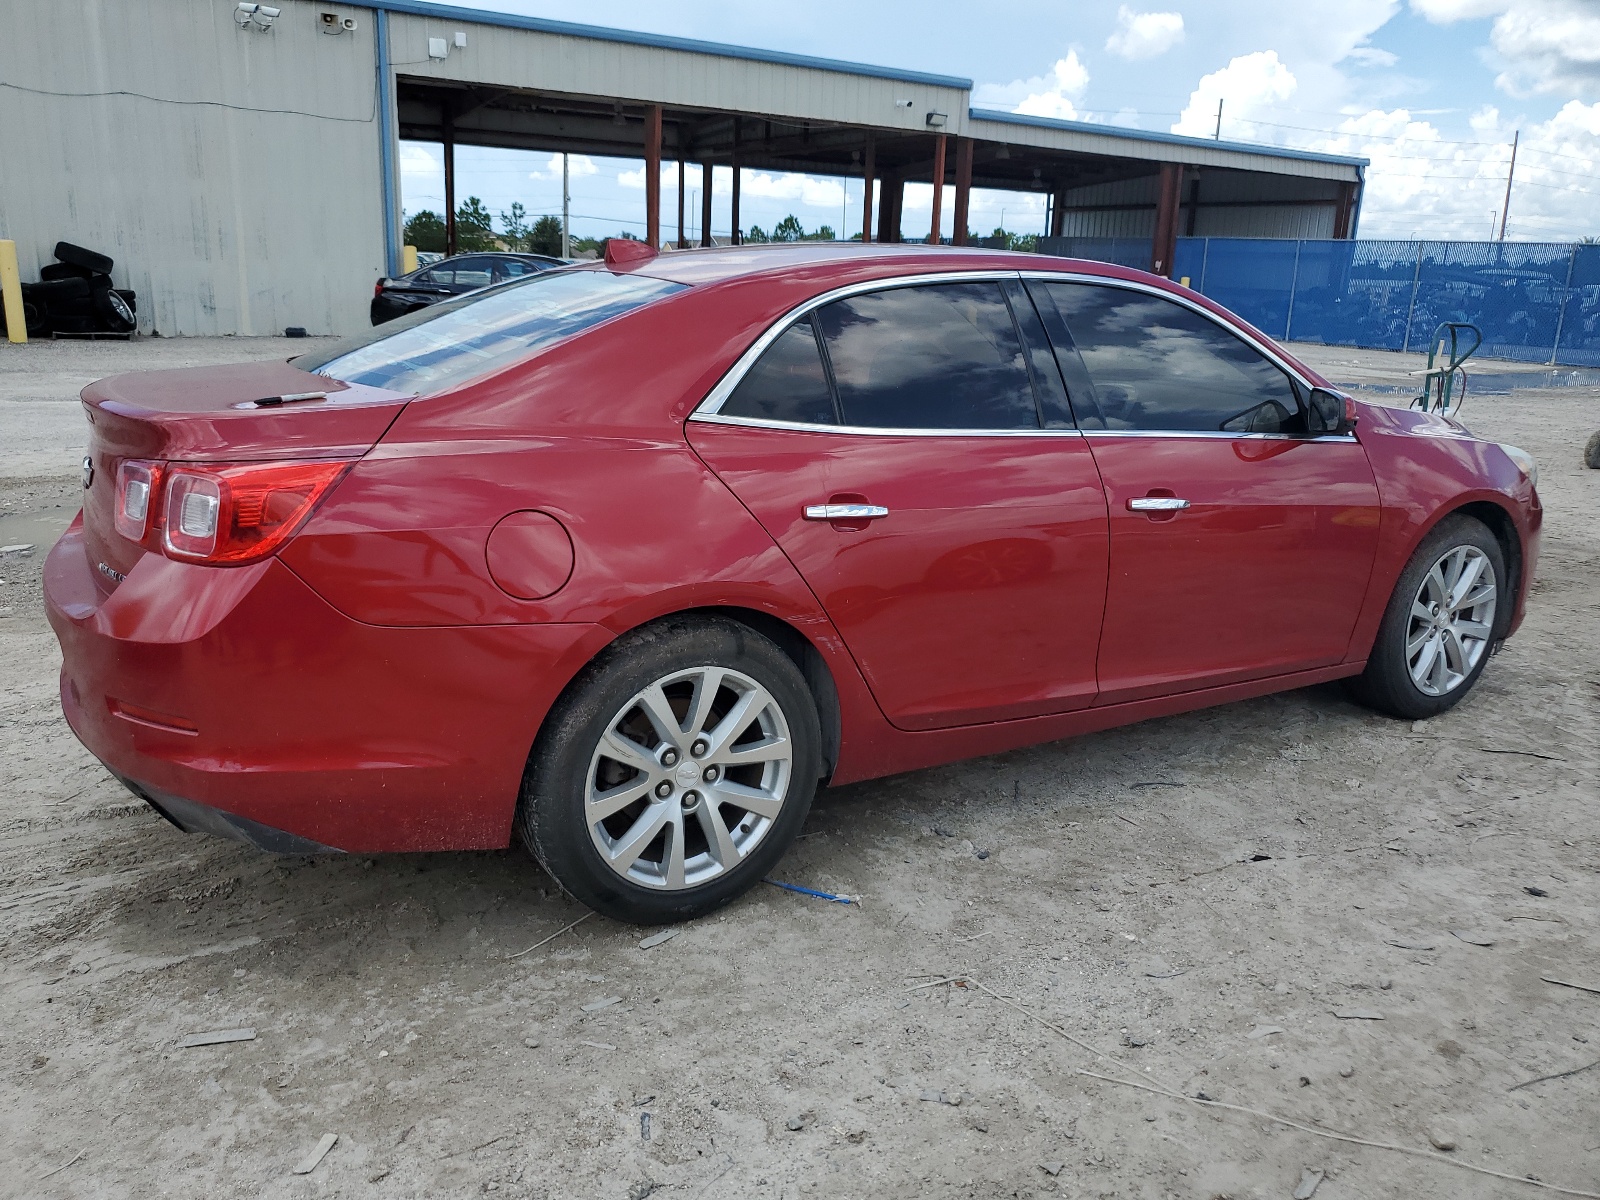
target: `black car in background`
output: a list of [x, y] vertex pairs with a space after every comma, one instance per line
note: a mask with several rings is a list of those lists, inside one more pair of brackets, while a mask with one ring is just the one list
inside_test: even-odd
[[462, 254], [443, 259], [402, 277], [378, 279], [370, 309], [371, 323], [377, 325], [453, 296], [564, 265], [563, 260], [542, 255], [494, 252]]

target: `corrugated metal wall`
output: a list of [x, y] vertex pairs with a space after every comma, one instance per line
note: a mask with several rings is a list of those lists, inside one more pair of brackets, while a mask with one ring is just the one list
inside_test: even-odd
[[[34, 280], [58, 239], [81, 243], [115, 258], [114, 283], [138, 291], [140, 330], [164, 334], [279, 333], [291, 323], [321, 334], [366, 328], [370, 283], [384, 271], [373, 13], [361, 8], [280, 0], [283, 13], [269, 33], [239, 29], [225, 0], [49, 0], [6, 0], [0, 52], [0, 141], [0, 235], [17, 240], [23, 279]], [[356, 33], [322, 34], [316, 16], [323, 9], [358, 20]]]
[[[1325, 239], [1333, 237], [1339, 184], [1318, 179], [1228, 171], [1203, 171], [1199, 178], [1200, 207], [1196, 213], [1192, 236]], [[1147, 177], [1070, 189], [1066, 194], [1063, 234], [1070, 237], [1153, 237], [1158, 178]], [[1188, 235], [1188, 207], [1192, 196], [1192, 181], [1185, 181], [1180, 231]]]
[[[612, 97], [718, 110], [847, 123], [870, 123], [885, 128], [924, 131], [928, 111], [945, 112], [952, 133], [966, 121], [968, 94], [965, 90], [871, 76], [518, 29], [471, 24], [465, 12], [459, 21], [394, 13], [390, 22], [394, 69], [401, 75], [469, 81], [585, 96]], [[428, 38], [445, 38], [449, 56], [443, 60], [428, 58]], [[452, 41], [457, 31], [467, 33], [468, 46], [456, 49]]]

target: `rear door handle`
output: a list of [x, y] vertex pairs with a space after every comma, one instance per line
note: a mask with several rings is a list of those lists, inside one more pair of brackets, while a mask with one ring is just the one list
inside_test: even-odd
[[855, 521], [881, 518], [889, 515], [889, 509], [883, 506], [860, 503], [808, 505], [804, 510], [804, 517], [808, 520], [831, 521]]
[[1129, 510], [1139, 512], [1173, 512], [1190, 508], [1190, 501], [1183, 498], [1148, 496], [1129, 499], [1126, 504]]

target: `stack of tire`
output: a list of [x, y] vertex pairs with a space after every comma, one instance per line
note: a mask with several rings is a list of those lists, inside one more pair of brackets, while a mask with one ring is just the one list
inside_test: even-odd
[[136, 294], [130, 290], [112, 288], [110, 274], [114, 261], [106, 255], [64, 241], [56, 243], [54, 254], [57, 261], [41, 268], [39, 282], [22, 285], [23, 303], [28, 335], [41, 337], [56, 334], [131, 334], [136, 328]]

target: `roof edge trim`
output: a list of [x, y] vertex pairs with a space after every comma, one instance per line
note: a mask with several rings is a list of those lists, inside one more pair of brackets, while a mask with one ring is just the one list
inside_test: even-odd
[[969, 108], [969, 119], [1035, 127], [1191, 147], [1360, 167], [1370, 165], [1370, 159], [1329, 154], [1284, 147], [1216, 140], [1117, 126], [1029, 115], [1000, 110], [974, 108]]
[[651, 34], [471, 8], [425, 0], [356, 0], [364, 7], [393, 13], [520, 30], [724, 57], [779, 65], [829, 71], [971, 92], [974, 85], [970, 79], [678, 37], [669, 35]]

